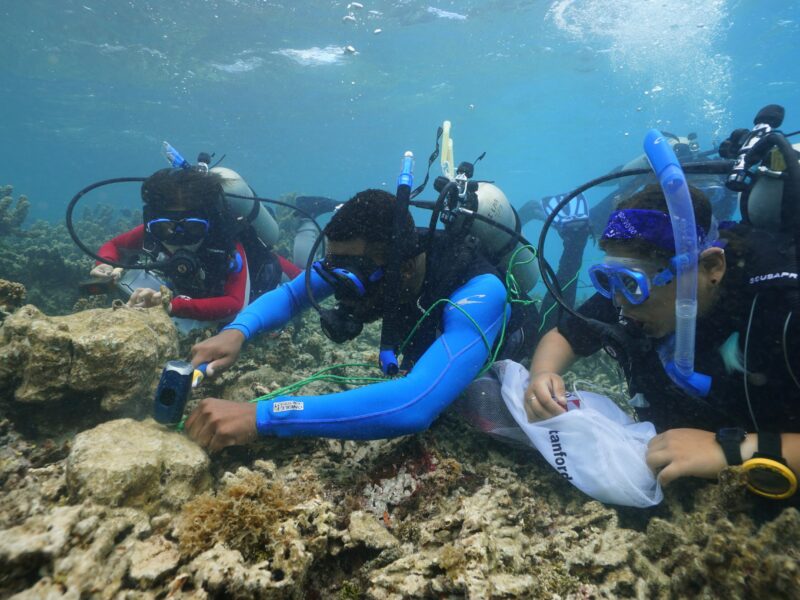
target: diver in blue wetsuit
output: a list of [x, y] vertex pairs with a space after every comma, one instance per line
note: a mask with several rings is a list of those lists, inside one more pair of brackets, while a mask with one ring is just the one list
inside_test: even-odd
[[[434, 307], [404, 350], [401, 368], [406, 376], [352, 390], [323, 396], [282, 397], [253, 404], [206, 398], [185, 422], [188, 436], [212, 451], [231, 445], [244, 444], [259, 436], [315, 436], [354, 439], [379, 439], [423, 431], [466, 389], [481, 370], [507, 322], [498, 358], [522, 358], [536, 343], [530, 332], [538, 317], [531, 305], [509, 304], [502, 274], [480, 251], [478, 244], [456, 243], [442, 231], [417, 230], [409, 213], [403, 221], [401, 243], [389, 244], [395, 222], [395, 196], [380, 190], [366, 190], [359, 193], [337, 210], [324, 231], [327, 242], [325, 259], [313, 265], [309, 280], [315, 299], [334, 294], [338, 307], [320, 311], [323, 331], [336, 343], [357, 337], [363, 325], [385, 316], [386, 271], [392, 258], [400, 258], [400, 290], [395, 302], [395, 322], [405, 338], [429, 308]], [[265, 331], [277, 328], [310, 305], [303, 275], [256, 300], [219, 334], [193, 347], [193, 364], [207, 363], [210, 376], [230, 366], [237, 358], [244, 342]]]

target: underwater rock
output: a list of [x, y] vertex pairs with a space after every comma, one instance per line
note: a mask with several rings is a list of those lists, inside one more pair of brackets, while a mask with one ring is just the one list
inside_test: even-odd
[[268, 594], [266, 591], [280, 583], [274, 581], [272, 575], [263, 562], [250, 566], [245, 566], [241, 553], [227, 548], [222, 544], [217, 544], [211, 549], [201, 554], [190, 563], [188, 569], [197, 587], [208, 591], [215, 597], [242, 600], [256, 600], [266, 597], [292, 597], [291, 589], [284, 595], [277, 593]]
[[344, 539], [346, 546], [351, 545], [363, 544], [365, 547], [382, 550], [396, 546], [400, 543], [385, 527], [383, 523], [372, 514], [361, 511], [355, 511], [350, 514], [350, 521], [348, 527], [348, 534]]
[[128, 418], [102, 424], [93, 429], [78, 434], [67, 459], [66, 480], [70, 496], [78, 500], [89, 499], [104, 505], [136, 507], [152, 515], [163, 509], [178, 510], [189, 500], [209, 487], [211, 479], [208, 472], [209, 460], [205, 452], [183, 435], [166, 430], [151, 420], [140, 422]]
[[136, 415], [151, 401], [151, 393], [164, 362], [177, 355], [177, 333], [168, 315], [161, 309], [131, 309], [124, 306], [114, 309], [97, 309], [60, 317], [47, 317], [32, 305], [27, 305], [6, 318], [0, 330], [0, 396], [13, 397], [18, 403], [49, 403], [87, 397], [98, 398], [100, 407], [109, 412], [128, 410]]
[[161, 536], [152, 536], [145, 540], [135, 542], [131, 552], [131, 563], [128, 575], [143, 589], [147, 589], [167, 577], [177, 569], [181, 558], [176, 544]]

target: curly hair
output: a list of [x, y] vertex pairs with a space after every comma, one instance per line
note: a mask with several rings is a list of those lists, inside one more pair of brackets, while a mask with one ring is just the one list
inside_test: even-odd
[[[369, 244], [388, 246], [391, 242], [395, 213], [396, 196], [386, 191], [377, 189], [367, 189], [356, 194], [336, 211], [324, 229], [325, 236], [332, 241], [346, 241], [356, 239], [362, 239]], [[412, 257], [417, 251], [418, 236], [413, 219], [408, 212], [402, 225], [401, 243], [399, 248], [392, 248], [404, 258]]]
[[191, 169], [178, 169], [166, 168], [155, 172], [142, 183], [141, 190], [142, 201], [157, 210], [195, 210], [210, 209], [219, 210], [219, 205], [224, 194], [222, 184], [222, 177], [214, 173], [205, 173]]

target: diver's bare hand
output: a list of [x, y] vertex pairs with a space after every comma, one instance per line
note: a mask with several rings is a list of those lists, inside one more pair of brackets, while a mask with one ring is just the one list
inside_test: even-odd
[[94, 266], [89, 273], [90, 276], [106, 280], [112, 280], [116, 283], [120, 278], [124, 269], [112, 267], [112, 266], [108, 264], [102, 263]]
[[128, 301], [128, 306], [135, 308], [151, 308], [162, 304], [162, 296], [161, 292], [148, 288], [137, 288], [131, 295]]
[[216, 335], [193, 346], [191, 350], [191, 362], [195, 367], [202, 363], [208, 363], [206, 374], [211, 377], [217, 373], [225, 370], [233, 364], [239, 356], [245, 337], [241, 332], [235, 329], [226, 329]]
[[185, 430], [188, 436], [202, 447], [213, 453], [229, 446], [247, 444], [257, 439], [256, 418], [256, 404], [248, 402], [235, 402], [212, 398], [204, 398], [190, 415], [185, 424]]
[[529, 422], [539, 421], [562, 414], [566, 409], [566, 392], [563, 379], [558, 373], [544, 372], [533, 376], [525, 393], [525, 400], [524, 405]]
[[[713, 479], [728, 465], [722, 448], [716, 440], [715, 433], [698, 429], [680, 428], [668, 430], [652, 438], [649, 443], [646, 458], [647, 464], [656, 475], [660, 484], [666, 486], [676, 479], [688, 476]], [[741, 445], [743, 457], [750, 457], [755, 450], [755, 440], [746, 439]]]

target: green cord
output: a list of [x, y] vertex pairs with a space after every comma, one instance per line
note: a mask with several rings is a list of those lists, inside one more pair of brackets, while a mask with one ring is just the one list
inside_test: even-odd
[[[541, 332], [546, 323], [547, 317], [558, 305], [558, 303], [552, 304], [541, 318], [541, 323], [537, 332]], [[564, 290], [570, 286], [573, 283], [578, 280], [579, 275], [577, 272], [576, 275], [564, 286]]]

